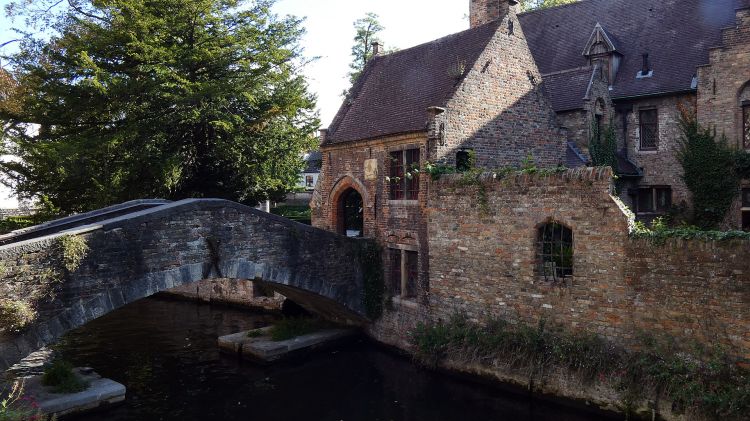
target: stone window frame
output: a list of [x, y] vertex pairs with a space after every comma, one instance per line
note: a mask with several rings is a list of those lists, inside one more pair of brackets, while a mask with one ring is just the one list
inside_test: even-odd
[[[659, 149], [660, 139], [659, 108], [656, 106], [644, 106], [638, 108], [637, 112], [638, 124], [637, 123], [638, 131], [638, 151], [645, 152], [657, 152]], [[654, 131], [655, 135], [654, 144], [653, 146], [643, 147], [643, 141], [644, 125], [642, 115], [648, 112], [654, 112], [655, 118], [653, 123], [655, 126]]]
[[744, 149], [750, 149], [750, 101], [744, 101], [742, 107], [742, 130], [741, 134], [743, 141], [743, 145]]
[[[388, 291], [393, 298], [397, 298], [401, 300], [413, 300], [417, 299], [419, 279], [419, 248], [416, 246], [401, 244], [389, 244], [386, 249], [388, 253], [387, 254], [389, 285]], [[398, 262], [398, 267], [395, 266]]]
[[[387, 185], [387, 191], [388, 203], [392, 205], [418, 205], [421, 191], [421, 178], [419, 174], [411, 180], [403, 180], [403, 193], [401, 197], [394, 195], [393, 185], [390, 181]], [[421, 169], [424, 158], [424, 152], [421, 144], [406, 144], [388, 148], [386, 151], [385, 159], [386, 161], [384, 167], [387, 169], [389, 177], [400, 176], [397, 174], [393, 174], [394, 167], [392, 157], [394, 153], [401, 153], [401, 165], [395, 167], [401, 167], [402, 172], [406, 165], [407, 152], [417, 151], [419, 158], [419, 168]], [[413, 192], [410, 194], [415, 194], [416, 198], [411, 197], [408, 191]]]
[[[557, 283], [573, 277], [575, 272], [575, 235], [572, 227], [562, 222], [555, 220], [549, 220], [536, 226], [534, 235], [535, 243], [535, 258], [536, 274], [548, 282]], [[565, 259], [566, 247], [569, 247], [569, 261], [568, 266], [562, 266], [558, 268], [556, 264], [553, 267], [553, 271], [551, 274], [549, 268], [549, 263], [556, 263], [556, 260]], [[555, 228], [560, 227], [559, 238], [556, 238]]]
[[[665, 215], [671, 207], [673, 203], [673, 188], [669, 185], [644, 185], [631, 189], [633, 198], [633, 206], [636, 215]], [[652, 207], [648, 210], [644, 211], [640, 209], [640, 196], [642, 191], [650, 191], [651, 197], [651, 201]], [[662, 206], [658, 205], [659, 199], [659, 192], [668, 191], [668, 199], [666, 204]]]

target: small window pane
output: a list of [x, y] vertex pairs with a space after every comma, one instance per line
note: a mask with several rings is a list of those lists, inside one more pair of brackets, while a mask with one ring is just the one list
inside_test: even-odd
[[419, 149], [406, 150], [406, 168], [411, 175], [405, 179], [405, 194], [407, 200], [417, 200], [419, 193], [419, 180], [420, 158], [420, 153]]
[[653, 191], [650, 187], [646, 189], [638, 189], [638, 194], [637, 213], [649, 213], [654, 212]]
[[750, 188], [744, 188], [746, 189], [742, 189], [742, 207], [745, 207], [750, 208]]
[[656, 188], [656, 212], [667, 212], [671, 208], [672, 200], [671, 196], [672, 196], [671, 188]]
[[560, 224], [554, 223], [549, 223], [539, 228], [537, 253], [538, 251], [538, 272], [544, 276], [545, 280], [556, 281], [573, 275], [573, 235], [572, 230]]
[[403, 155], [403, 151], [398, 151], [390, 153], [390, 170], [389, 174], [390, 178], [390, 199], [395, 200], [401, 200], [404, 196], [404, 180]]
[[657, 149], [658, 145], [658, 117], [657, 110], [654, 109], [650, 110], [643, 110], [639, 112], [640, 122], [640, 148], [644, 150]]
[[742, 229], [745, 231], [750, 231], [750, 211], [743, 211], [742, 214]]
[[389, 258], [390, 270], [390, 291], [393, 296], [401, 296], [401, 250], [397, 249], [389, 249], [390, 254]]

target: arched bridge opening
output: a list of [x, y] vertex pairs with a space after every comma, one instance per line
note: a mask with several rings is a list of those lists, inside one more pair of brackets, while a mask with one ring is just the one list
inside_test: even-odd
[[354, 239], [304, 225], [225, 200], [194, 199], [160, 205], [47, 235], [0, 246], [0, 270], [3, 274], [0, 284], [0, 317], [10, 320], [0, 332], [0, 368], [7, 368], [35, 350], [54, 341], [64, 333], [122, 306], [165, 290], [206, 279], [227, 279], [256, 281], [288, 297], [306, 308], [327, 318], [350, 324], [364, 324], [367, 320], [365, 285], [371, 277], [364, 274], [382, 269], [367, 267], [366, 251], [374, 247], [368, 240]]

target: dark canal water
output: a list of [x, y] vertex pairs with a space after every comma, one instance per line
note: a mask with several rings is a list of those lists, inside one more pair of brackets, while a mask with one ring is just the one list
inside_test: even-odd
[[458, 379], [418, 368], [405, 359], [385, 351], [365, 340], [356, 340], [332, 350], [324, 351], [292, 361], [264, 367], [219, 353], [216, 344], [218, 336], [269, 324], [275, 317], [231, 308], [156, 298], [149, 298], [124, 307], [66, 335], [56, 348], [74, 364], [94, 367], [100, 374], [125, 384], [129, 390], [126, 403], [107, 410], [77, 418], [83, 420], [302, 420], [349, 421], [368, 420], [450, 421], [491, 420], [524, 421], [590, 421], [604, 418], [547, 403], [534, 401], [490, 387]]

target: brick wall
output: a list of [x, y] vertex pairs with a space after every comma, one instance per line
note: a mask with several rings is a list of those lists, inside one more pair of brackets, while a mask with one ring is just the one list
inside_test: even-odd
[[[406, 248], [419, 252], [420, 284], [417, 295], [422, 297], [428, 288], [427, 281], [427, 243], [425, 210], [429, 185], [427, 176], [420, 177], [420, 192], [418, 200], [389, 200], [391, 184], [386, 180], [390, 167], [390, 152], [408, 149], [419, 149], [422, 161], [427, 159], [427, 140], [426, 133], [401, 136], [396, 136], [338, 145], [325, 145], [321, 147], [323, 159], [321, 173], [311, 205], [313, 226], [332, 231], [338, 231], [338, 210], [343, 192], [351, 188], [356, 189], [363, 197], [364, 236], [375, 239], [385, 248]], [[366, 177], [365, 165], [369, 165], [370, 171]]]
[[[682, 202], [690, 203], [690, 197], [689, 192], [681, 177], [683, 172], [677, 157], [681, 132], [679, 127], [680, 113], [678, 106], [685, 106], [688, 110], [693, 108], [695, 103], [695, 96], [691, 94], [649, 98], [629, 102], [633, 110], [627, 114], [627, 138], [628, 157], [638, 166], [643, 168], [643, 177], [638, 185], [645, 186], [672, 186], [672, 203], [676, 205]], [[656, 109], [658, 114], [658, 146], [656, 150], [642, 150], [640, 144], [640, 111], [645, 109]], [[623, 199], [629, 201], [627, 194], [623, 191]], [[622, 129], [619, 115], [618, 117], [619, 127], [618, 132]]]
[[[429, 200], [430, 293], [429, 306], [422, 307], [426, 319], [449, 318], [454, 312], [462, 312], [478, 321], [496, 317], [533, 324], [544, 318], [573, 330], [584, 329], [624, 345], [633, 344], [640, 332], [676, 337], [686, 345], [693, 341], [725, 344], [736, 354], [750, 360], [750, 316], [747, 309], [750, 302], [750, 261], [745, 258], [748, 242], [669, 241], [662, 246], [630, 238], [626, 216], [611, 196], [610, 171], [601, 169], [579, 169], [548, 177], [520, 175], [501, 180], [487, 179], [483, 184], [488, 199], [485, 209], [478, 205], [478, 187], [466, 187], [450, 175], [431, 185]], [[554, 284], [545, 280], [537, 271], [537, 228], [547, 221], [557, 221], [572, 229], [574, 238], [574, 274], [567, 284]], [[390, 331], [388, 326], [398, 326], [397, 314], [389, 314], [373, 332], [393, 342], [407, 333]]]
[[697, 100], [697, 110], [699, 122], [703, 125], [715, 127], [717, 134], [725, 134], [732, 145], [742, 148], [741, 121], [741, 100], [750, 100], [750, 71], [750, 9], [737, 10], [737, 23], [736, 27], [725, 29], [723, 33], [723, 46], [710, 50], [709, 59], [710, 64], [698, 68], [698, 76], [699, 80]]
[[503, 17], [493, 38], [475, 63], [465, 63], [470, 69], [445, 107], [446, 111], [438, 115], [432, 127], [438, 127], [443, 123], [445, 128], [444, 142], [431, 142], [431, 156], [438, 161], [454, 164], [457, 151], [463, 149], [473, 149], [476, 153], [478, 166], [486, 168], [497, 168], [510, 165], [519, 165], [528, 154], [532, 154], [539, 165], [554, 166], [564, 162], [565, 152], [565, 139], [555, 120], [555, 115], [541, 87], [542, 80], [516, 15], [512, 12]]

